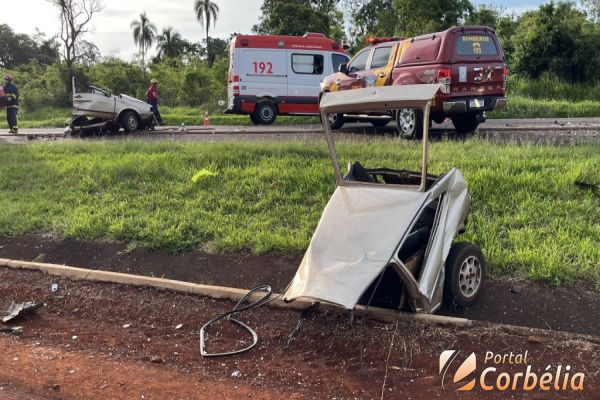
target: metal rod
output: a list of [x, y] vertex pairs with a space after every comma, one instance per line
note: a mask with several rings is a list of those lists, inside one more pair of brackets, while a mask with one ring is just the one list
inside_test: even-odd
[[422, 192], [426, 191], [427, 182], [427, 178], [429, 143], [429, 119], [431, 103], [430, 100], [426, 105], [423, 110], [423, 149], [422, 168], [421, 185], [419, 190]]
[[329, 123], [328, 116], [325, 111], [321, 111], [320, 115], [326, 138], [335, 173], [336, 181], [336, 186], [341, 186], [343, 183], [338, 161], [333, 137]]

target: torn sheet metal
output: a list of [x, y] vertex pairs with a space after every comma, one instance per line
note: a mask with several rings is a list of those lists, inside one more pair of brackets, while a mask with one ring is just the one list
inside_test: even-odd
[[8, 309], [2, 317], [2, 322], [5, 323], [34, 312], [43, 306], [43, 303], [33, 302], [26, 302], [18, 303], [12, 302]]
[[339, 186], [327, 205], [300, 266], [289, 288], [284, 295], [284, 300], [291, 301], [300, 298], [306, 298], [338, 305], [348, 309], [353, 309], [364, 292], [391, 261], [399, 264], [396, 256], [406, 237], [423, 208], [431, 201], [441, 199], [439, 217], [430, 241], [429, 250], [419, 277], [405, 282], [415, 301], [416, 308], [429, 313], [441, 303], [444, 279], [444, 265], [454, 237], [462, 229], [470, 208], [470, 197], [463, 177], [458, 169], [452, 169], [426, 192], [397, 187], [357, 186]]
[[399, 242], [411, 225], [414, 217], [429, 195], [415, 190], [399, 190], [377, 187], [350, 187], [341, 186], [336, 189], [323, 214], [298, 271], [283, 299], [292, 300], [303, 297], [336, 304], [349, 309], [353, 309], [361, 295], [387, 264]]

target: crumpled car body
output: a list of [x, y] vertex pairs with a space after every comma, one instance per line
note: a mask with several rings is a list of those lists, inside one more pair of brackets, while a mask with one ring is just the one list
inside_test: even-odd
[[124, 94], [118, 95], [113, 95], [108, 91], [91, 85], [88, 92], [73, 93], [72, 129], [86, 127], [90, 129], [96, 126], [111, 124], [118, 129], [121, 127], [129, 132], [143, 128], [153, 123], [154, 117], [152, 106], [145, 102]]
[[[429, 313], [439, 308], [442, 302], [446, 281], [446, 262], [456, 235], [465, 229], [471, 202], [465, 179], [456, 167], [438, 177], [427, 173], [429, 108], [432, 100], [439, 89], [439, 85], [411, 85], [402, 87], [385, 87], [352, 90], [350, 97], [345, 91], [324, 95], [321, 104], [321, 117], [324, 122], [330, 113], [408, 108], [422, 108], [425, 115], [422, 170], [417, 172], [384, 168], [367, 169], [358, 162], [349, 162], [347, 174], [341, 175], [333, 138], [328, 124], [324, 124], [330, 153], [336, 177], [337, 186], [324, 211], [295, 277], [284, 294], [285, 302], [303, 298], [351, 309], [358, 304], [364, 304]], [[476, 280], [482, 284], [484, 276], [472, 273], [474, 264], [465, 264], [460, 258], [457, 277], [466, 288]]]

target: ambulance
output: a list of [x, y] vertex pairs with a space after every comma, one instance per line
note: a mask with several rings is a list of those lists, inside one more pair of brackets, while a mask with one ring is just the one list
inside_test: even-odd
[[320, 83], [327, 76], [339, 71], [339, 66], [348, 62], [349, 58], [342, 45], [320, 33], [308, 33], [303, 36], [263, 35], [236, 35], [230, 46], [230, 60], [228, 82], [228, 107], [225, 113], [238, 114], [248, 114], [254, 124], [272, 125], [278, 115], [318, 115]]

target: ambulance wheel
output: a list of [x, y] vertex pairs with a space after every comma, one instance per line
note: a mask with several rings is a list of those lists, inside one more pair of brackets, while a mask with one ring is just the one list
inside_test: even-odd
[[255, 114], [250, 114], [249, 116], [253, 124], [258, 125], [260, 124], [260, 121], [253, 115]]
[[269, 125], [273, 124], [276, 118], [277, 114], [277, 107], [272, 103], [267, 101], [258, 104], [254, 112], [254, 116], [259, 123], [265, 125]]
[[330, 114], [328, 117], [328, 121], [331, 129], [333, 130], [337, 130], [341, 128], [344, 124], [345, 123], [345, 119], [342, 113], [338, 113], [334, 114]]
[[468, 307], [473, 305], [477, 300], [484, 285], [487, 273], [486, 265], [480, 247], [474, 244], [461, 242], [454, 244], [451, 248], [446, 261], [445, 280], [444, 295], [451, 305], [457, 305], [463, 307]]

